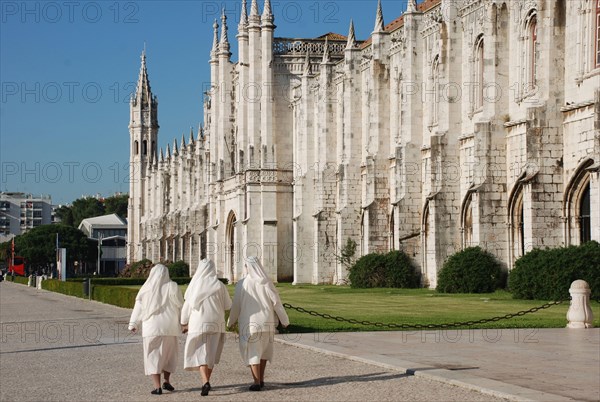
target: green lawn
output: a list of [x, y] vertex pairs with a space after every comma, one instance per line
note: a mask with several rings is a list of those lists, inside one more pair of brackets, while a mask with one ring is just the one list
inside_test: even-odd
[[[479, 320], [514, 313], [543, 305], [549, 301], [527, 300], [515, 300], [510, 293], [503, 291], [487, 294], [442, 294], [426, 289], [352, 289], [348, 287], [330, 286], [320, 286], [279, 284], [278, 288], [283, 302], [310, 310], [351, 319], [375, 322], [403, 324], [438, 324]], [[465, 328], [561, 328], [566, 326], [566, 316], [569, 301], [537, 312], [514, 318]], [[368, 331], [385, 329], [372, 326], [366, 326], [329, 320], [288, 309], [291, 324], [288, 328], [289, 332], [344, 331]], [[593, 300], [594, 326], [600, 326], [600, 304]]]
[[[278, 284], [277, 286], [283, 303], [326, 314], [362, 321], [402, 324], [438, 324], [480, 320], [519, 312], [543, 305], [549, 301], [531, 300], [515, 300], [510, 293], [503, 291], [487, 294], [444, 294], [428, 289], [355, 289], [345, 286], [325, 286]], [[463, 328], [562, 328], [566, 326], [566, 318], [569, 302], [565, 302], [524, 316]], [[383, 328], [328, 320], [293, 310], [287, 309], [291, 324], [285, 332], [368, 331], [387, 330]], [[600, 303], [592, 301], [595, 328], [600, 326]], [[233, 297], [234, 286], [229, 285], [228, 289]], [[179, 287], [185, 292], [187, 284]], [[129, 286], [129, 288], [139, 288], [139, 286]]]

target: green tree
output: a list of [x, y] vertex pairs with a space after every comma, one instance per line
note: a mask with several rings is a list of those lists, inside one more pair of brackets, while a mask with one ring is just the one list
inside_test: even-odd
[[24, 257], [31, 268], [36, 269], [48, 266], [56, 260], [56, 241], [58, 233], [59, 247], [67, 249], [67, 258], [69, 262], [76, 261], [94, 262], [97, 257], [97, 250], [96, 243], [92, 242], [79, 230], [72, 227], [60, 224], [61, 225], [44, 225], [34, 228], [26, 233], [15, 238], [15, 248], [17, 254]]
[[77, 199], [73, 202], [71, 207], [73, 218], [73, 227], [77, 228], [83, 219], [104, 215], [105, 213], [105, 208], [103, 203], [99, 200], [95, 198], [91, 197]]
[[129, 197], [127, 193], [122, 195], [116, 195], [109, 197], [104, 200], [105, 212], [107, 214], [116, 214], [122, 218], [127, 218], [128, 206], [128, 199]]
[[63, 205], [56, 209], [55, 210], [55, 215], [59, 218], [60, 218], [62, 224], [73, 227], [73, 217], [72, 208], [69, 206]]

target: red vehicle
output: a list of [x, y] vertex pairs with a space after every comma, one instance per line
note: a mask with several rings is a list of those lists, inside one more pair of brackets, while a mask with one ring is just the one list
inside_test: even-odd
[[13, 271], [15, 275], [17, 275], [25, 276], [25, 264], [26, 262], [24, 257], [19, 256], [15, 256], [11, 259], [9, 259], [8, 273], [11, 274]]

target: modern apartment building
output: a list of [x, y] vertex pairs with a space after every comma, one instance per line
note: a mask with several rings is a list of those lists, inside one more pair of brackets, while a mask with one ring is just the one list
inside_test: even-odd
[[17, 235], [22, 234], [35, 227], [53, 223], [54, 221], [53, 213], [54, 209], [50, 195], [43, 195], [36, 197], [31, 194], [16, 192], [0, 192], [0, 242], [5, 242]]

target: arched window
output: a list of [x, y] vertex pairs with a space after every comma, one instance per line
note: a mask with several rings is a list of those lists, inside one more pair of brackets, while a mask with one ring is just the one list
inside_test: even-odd
[[564, 214], [566, 225], [566, 237], [565, 241], [567, 245], [573, 245], [582, 244], [591, 240], [592, 231], [591, 228], [591, 205], [590, 182], [591, 176], [588, 169], [595, 162], [591, 159], [586, 159], [579, 167], [574, 174], [567, 187], [564, 200]]
[[520, 257], [524, 255], [526, 250], [525, 243], [525, 221], [523, 199], [524, 189], [523, 184], [519, 181], [517, 183], [509, 198], [509, 257], [509, 266], [512, 267], [515, 261]]
[[139, 142], [136, 140], [134, 143], [134, 154], [137, 155], [139, 154]]
[[395, 250], [395, 228], [394, 224], [395, 224], [394, 210], [393, 208], [390, 215], [389, 224], [389, 249], [390, 251]]
[[580, 243], [582, 244], [591, 240], [591, 222], [590, 189], [590, 183], [588, 182], [585, 186], [580, 198], [579, 207], [580, 239]]
[[529, 15], [526, 21], [527, 48], [526, 53], [526, 92], [532, 91], [536, 87], [537, 73], [537, 15], [535, 11], [532, 11]]
[[463, 246], [464, 248], [473, 246], [473, 222], [472, 199], [472, 194], [470, 194], [463, 207], [463, 220], [462, 224], [463, 228]]
[[226, 273], [231, 281], [235, 281], [235, 271], [236, 251], [236, 242], [237, 244], [235, 229], [235, 224], [237, 220], [235, 213], [232, 210], [229, 214], [226, 225], [227, 253], [227, 267], [228, 269]]
[[147, 154], [147, 142], [145, 139], [142, 144], [142, 153], [145, 157]]
[[475, 42], [473, 62], [473, 81], [474, 95], [473, 100], [475, 109], [483, 108], [484, 82], [484, 42], [483, 35], [480, 35]]
[[439, 115], [440, 90], [440, 67], [439, 56], [436, 56], [433, 62], [432, 69], [433, 96], [432, 109], [432, 122], [434, 125], [438, 123]]

